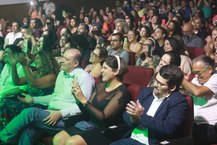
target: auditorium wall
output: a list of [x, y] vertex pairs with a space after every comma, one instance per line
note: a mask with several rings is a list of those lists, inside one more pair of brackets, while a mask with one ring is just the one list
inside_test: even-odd
[[[80, 9], [82, 6], [86, 8], [86, 10], [88, 10], [92, 7], [97, 8], [95, 9], [104, 8], [107, 6], [111, 7], [113, 8], [115, 4], [115, 0], [51, 0], [56, 4], [57, 8], [57, 11], [60, 13], [61, 10], [66, 9], [71, 11], [77, 14], [79, 13]], [[2, 18], [3, 17], [8, 19], [11, 20], [15, 18], [21, 19], [27, 16], [28, 15], [29, 5], [31, 4], [27, 3], [23, 3], [21, 4], [4, 5], [0, 5], [0, 18]]]

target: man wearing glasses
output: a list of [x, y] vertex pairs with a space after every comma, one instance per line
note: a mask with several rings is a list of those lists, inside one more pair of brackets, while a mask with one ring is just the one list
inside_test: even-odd
[[174, 65], [164, 65], [160, 70], [157, 75], [155, 80], [154, 87], [149, 87], [145, 88], [141, 91], [137, 101], [128, 103], [126, 108], [126, 112], [124, 116], [125, 121], [130, 124], [135, 126], [135, 127], [131, 134], [131, 137], [129, 138], [122, 139], [112, 143], [111, 145], [144, 145], [144, 144], [148, 145], [159, 144], [161, 141], [173, 139], [181, 137], [184, 135], [184, 127], [186, 119], [186, 115], [188, 111], [188, 107], [187, 102], [184, 96], [179, 92], [179, 88], [183, 79], [184, 74], [182, 72], [180, 68]]
[[123, 47], [124, 39], [123, 34], [119, 33], [113, 33], [111, 37], [110, 43], [112, 48], [113, 49], [109, 49], [108, 51], [108, 55], [117, 55], [125, 60], [128, 65], [129, 63], [129, 54]]
[[210, 57], [203, 55], [196, 57], [193, 61], [192, 68], [194, 75], [195, 73], [195, 78], [190, 82], [184, 79], [182, 83], [182, 85], [192, 96], [193, 94], [194, 102], [194, 117], [193, 136], [195, 145], [209, 145], [207, 144], [217, 143], [217, 125], [216, 127], [217, 119], [217, 113], [216, 115], [217, 107], [217, 74], [214, 74], [214, 62]]

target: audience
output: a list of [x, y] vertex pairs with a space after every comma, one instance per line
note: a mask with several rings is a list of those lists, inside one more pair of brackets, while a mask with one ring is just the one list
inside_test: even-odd
[[[0, 102], [5, 98], [7, 98], [13, 96], [14, 94], [21, 93], [21, 89], [22, 90], [26, 91], [27, 87], [23, 85], [19, 86], [16, 86], [13, 82], [12, 74], [11, 73], [11, 69], [12, 65], [10, 59], [15, 58], [21, 55], [23, 55], [23, 53], [21, 50], [21, 48], [15, 45], [7, 45], [5, 50], [4, 51], [3, 57], [5, 64], [1, 73], [0, 80]], [[24, 77], [25, 75], [21, 64], [19, 63], [17, 63], [16, 66], [17, 75], [20, 77]]]
[[127, 70], [127, 64], [123, 59], [118, 56], [108, 56], [104, 63], [103, 62], [103, 67], [101, 71], [102, 75], [102, 79], [103, 83], [99, 84], [93, 93], [89, 101], [85, 97], [78, 86], [72, 89], [75, 96], [80, 103], [81, 109], [90, 116], [90, 122], [94, 123], [97, 127], [91, 130], [85, 131], [81, 131], [73, 127], [59, 133], [55, 136], [53, 141], [54, 145], [63, 145], [72, 143], [77, 144], [84, 145], [88, 144], [89, 145], [96, 145], [94, 144], [107, 145], [110, 141], [104, 137], [100, 131], [107, 128], [112, 125], [117, 125], [123, 122], [122, 114], [124, 110], [126, 105], [131, 99], [130, 95], [127, 89], [122, 82], [123, 76]]
[[[18, 86], [26, 84], [28, 85], [26, 91], [24, 91], [19, 88], [15, 89], [13, 88], [7, 90], [11, 93], [14, 92], [25, 92], [32, 96], [41, 96], [48, 95], [52, 93], [53, 93], [55, 83], [57, 75], [59, 71], [59, 67], [58, 67], [56, 62], [52, 55], [46, 52], [41, 51], [36, 55], [35, 60], [35, 71], [32, 71], [28, 64], [27, 60], [24, 55], [19, 55], [18, 57], [9, 59], [11, 65], [10, 66], [13, 83], [14, 85]], [[3, 94], [2, 99], [4, 99], [2, 102], [3, 103], [0, 107], [0, 113], [1, 119], [0, 123], [2, 127], [5, 127], [10, 120], [21, 112], [21, 110], [27, 107], [31, 107], [33, 105], [28, 105], [24, 103], [21, 102], [15, 98], [11, 99], [5, 99], [3, 98], [8, 97], [8, 95], [4, 95]], [[17, 69], [17, 65], [18, 63], [22, 65], [25, 76], [23, 77], [19, 77], [18, 74]], [[20, 97], [20, 93], [15, 95]]]
[[216, 80], [217, 75], [215, 74], [214, 73], [214, 62], [210, 57], [203, 55], [197, 57], [193, 60], [192, 69], [193, 74], [195, 74], [195, 78], [190, 82], [185, 79], [183, 80], [182, 85], [187, 91], [189, 94], [193, 95], [195, 103], [194, 104], [194, 119], [193, 134], [194, 144], [199, 145], [212, 144], [217, 142], [217, 137], [216, 139], [217, 133], [216, 128], [217, 116], [215, 115], [215, 111], [217, 107], [216, 92], [217, 81]]
[[183, 39], [185, 46], [189, 48], [189, 47], [202, 48], [204, 47], [204, 44], [202, 39], [195, 34], [194, 35], [193, 29], [194, 31], [193, 26], [191, 23], [185, 23], [183, 26], [182, 30], [184, 35], [183, 34]]
[[122, 33], [114, 33], [111, 35], [111, 39], [110, 41], [112, 49], [111, 47], [108, 51], [108, 55], [117, 55], [125, 60], [128, 65], [129, 61], [129, 55], [128, 51], [126, 51], [123, 47], [124, 38]]
[[105, 48], [101, 47], [96, 47], [91, 53], [91, 55], [89, 61], [92, 64], [87, 65], [84, 70], [90, 73], [91, 76], [95, 78], [100, 78], [101, 76], [101, 72], [100, 72], [102, 68], [102, 64], [103, 64], [105, 60], [108, 55], [107, 50]]
[[159, 56], [154, 53], [156, 50], [156, 44], [155, 40], [151, 37], [150, 37], [143, 43], [145, 44], [142, 44], [143, 47], [140, 54], [138, 59], [136, 61], [136, 66], [143, 66], [147, 68], [152, 68], [154, 71], [157, 66], [159, 62], [160, 58]]
[[183, 71], [186, 76], [189, 76], [191, 73], [191, 59], [186, 55], [185, 50], [180, 44], [179, 41], [172, 37], [168, 37], [165, 41], [165, 43], [164, 48], [165, 52], [172, 51], [180, 56], [181, 60], [180, 67], [182, 71]]
[[184, 136], [184, 126], [186, 118], [186, 114], [188, 110], [187, 102], [185, 98], [179, 91], [179, 87], [181, 84], [184, 76], [181, 70], [178, 66], [172, 65], [164, 65], [160, 70], [157, 75], [154, 83], [154, 87], [148, 88], [144, 88], [140, 93], [136, 102], [131, 101], [127, 105], [126, 109], [126, 113], [124, 114], [124, 118], [127, 123], [131, 124], [134, 128], [131, 134], [130, 138], [121, 139], [112, 143], [111, 145], [126, 145], [135, 144], [139, 145], [146, 144], [158, 144], [162, 141], [169, 140], [180, 137]]
[[19, 99], [25, 103], [30, 104], [28, 103], [41, 104], [47, 106], [48, 111], [41, 108], [34, 107], [25, 109], [11, 121], [9, 123], [0, 133], [0, 140], [5, 141], [3, 142], [9, 143], [24, 144], [33, 145], [34, 139], [41, 135], [47, 131], [50, 131], [50, 134], [54, 134], [64, 129], [65, 125], [64, 120], [65, 119], [71, 116], [81, 113], [81, 111], [77, 104], [77, 100], [72, 92], [71, 93], [72, 82], [76, 79], [84, 95], [88, 100], [92, 92], [92, 89], [94, 85], [94, 79], [86, 72], [80, 67], [82, 58], [80, 52], [76, 49], [68, 49], [64, 54], [61, 66], [62, 71], [58, 75], [53, 93], [50, 95], [34, 97], [26, 94], [22, 94], [24, 98], [20, 97]]

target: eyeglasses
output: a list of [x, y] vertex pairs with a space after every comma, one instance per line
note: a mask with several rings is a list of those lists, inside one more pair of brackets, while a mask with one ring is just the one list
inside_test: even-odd
[[99, 55], [98, 55], [92, 51], [91, 50], [91, 54], [95, 57], [99, 57]]
[[118, 42], [120, 40], [110, 40], [110, 42]]
[[194, 74], [198, 76], [198, 77], [202, 77], [201, 76], [204, 72], [208, 70], [208, 67], [205, 68], [199, 71], [197, 71], [191, 72]]
[[158, 87], [167, 86], [169, 85], [165, 84], [164, 84], [159, 81], [155, 78], [154, 84], [155, 83], [156, 83]]

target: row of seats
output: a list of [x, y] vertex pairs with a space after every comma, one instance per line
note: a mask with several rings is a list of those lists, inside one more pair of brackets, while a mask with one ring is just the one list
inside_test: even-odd
[[[138, 96], [140, 92], [143, 87], [147, 86], [150, 80], [154, 74], [153, 69], [142, 67], [134, 66], [130, 66], [129, 64], [128, 69], [128, 73], [124, 76], [123, 81], [127, 86], [132, 97], [132, 100], [135, 101], [137, 100], [137, 96]], [[186, 136], [190, 136], [193, 123], [193, 101], [191, 96], [186, 96], [186, 99], [188, 103], [189, 107], [189, 112], [187, 115], [188, 120], [186, 121], [185, 134]], [[48, 136], [50, 137], [43, 137], [41, 140], [42, 143], [46, 145], [52, 145], [52, 136]], [[97, 85], [99, 80], [97, 78]]]

